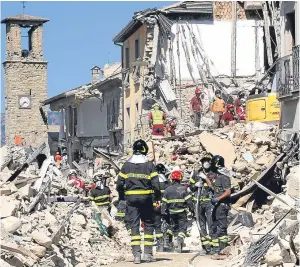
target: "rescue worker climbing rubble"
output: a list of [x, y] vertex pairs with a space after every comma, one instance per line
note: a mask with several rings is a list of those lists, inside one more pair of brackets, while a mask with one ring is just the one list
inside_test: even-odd
[[93, 179], [93, 180], [95, 184], [95, 188], [91, 190], [90, 191], [88, 198], [93, 201], [95, 202], [98, 207], [103, 207], [107, 208], [107, 209], [110, 214], [111, 206], [111, 202], [112, 198], [111, 196], [111, 192], [110, 188], [106, 185], [106, 178], [103, 177], [101, 173], [95, 173]]
[[212, 231], [212, 254], [220, 254], [223, 249], [228, 245], [228, 241], [227, 230], [228, 225], [227, 218], [230, 206], [231, 182], [227, 172], [223, 171], [225, 165], [224, 158], [216, 154], [211, 161], [211, 169], [214, 175], [213, 182], [214, 196], [211, 200], [211, 202], [214, 206], [212, 217], [213, 224]]
[[137, 140], [133, 145], [133, 154], [127, 162], [122, 167], [117, 182], [117, 190], [120, 194], [125, 193], [126, 204], [127, 206], [125, 217], [126, 215], [131, 232], [131, 241], [132, 251], [134, 258], [134, 263], [137, 264], [141, 263], [141, 248], [140, 221], [144, 222], [144, 260], [147, 262], [151, 262], [156, 261], [153, 257], [152, 251], [154, 239], [154, 220], [152, 194], [154, 193], [155, 201], [159, 201], [160, 197], [158, 174], [153, 163], [149, 161], [146, 156], [148, 152], [148, 147], [145, 141], [141, 140]]
[[181, 171], [176, 170], [171, 173], [171, 177], [172, 183], [165, 191], [162, 200], [162, 207], [161, 211], [164, 221], [166, 217], [170, 216], [171, 225], [175, 243], [175, 251], [181, 253], [187, 229], [187, 212], [188, 208], [193, 214], [194, 210], [192, 201], [192, 197], [184, 186], [180, 184], [183, 177]]
[[215, 92], [215, 96], [214, 97], [210, 99], [210, 108], [214, 115], [215, 127], [220, 128], [221, 124], [221, 121], [223, 113], [225, 110], [225, 103], [221, 96], [221, 92], [218, 88]]
[[[198, 209], [199, 218], [195, 220], [199, 220], [200, 232], [200, 236], [202, 247], [204, 250], [202, 254], [210, 254], [211, 250], [212, 221], [212, 216], [213, 206], [211, 200], [213, 193], [212, 185], [210, 179], [213, 175], [211, 172], [211, 166], [210, 162], [213, 156], [211, 153], [206, 153], [201, 160], [202, 167], [198, 170], [194, 171], [192, 176], [190, 179], [190, 183], [189, 187], [193, 194], [193, 200], [195, 207], [195, 211]], [[199, 206], [197, 208], [197, 201]], [[198, 201], [199, 197], [199, 203]]]
[[[154, 200], [153, 204], [154, 208], [154, 222], [155, 234], [157, 245], [157, 251], [162, 252], [163, 252], [164, 244], [162, 229], [161, 205], [161, 198], [159, 202], [158, 202]], [[162, 164], [157, 164], [155, 168], [158, 174], [160, 191], [163, 196], [165, 190], [170, 184], [166, 176], [166, 169], [164, 165]]]
[[164, 112], [160, 110], [160, 108], [159, 104], [156, 103], [152, 106], [154, 110], [149, 113], [149, 125], [152, 129], [152, 134], [155, 135], [163, 136], [164, 134], [164, 128], [165, 124], [166, 116]]

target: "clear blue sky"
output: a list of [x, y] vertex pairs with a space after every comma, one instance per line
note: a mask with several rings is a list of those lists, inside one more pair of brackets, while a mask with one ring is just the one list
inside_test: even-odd
[[[91, 81], [91, 77], [90, 68], [95, 65], [102, 67], [105, 63], [120, 61], [121, 52], [119, 47], [113, 44], [112, 39], [130, 20], [135, 12], [148, 8], [167, 6], [175, 2], [160, 1], [114, 2], [54, 2], [26, 2], [25, 14], [44, 17], [51, 20], [44, 25], [43, 43], [44, 47], [44, 58], [49, 62], [48, 67], [48, 96], [50, 97]], [[18, 2], [1, 2], [1, 19], [10, 16], [22, 13], [22, 3]], [[2, 63], [5, 59], [5, 24], [1, 25], [1, 57]], [[1, 112], [4, 112], [4, 95], [3, 66], [1, 66]]]

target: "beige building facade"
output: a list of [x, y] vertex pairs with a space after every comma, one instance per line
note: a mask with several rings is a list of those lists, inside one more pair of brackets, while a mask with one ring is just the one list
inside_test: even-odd
[[[5, 122], [6, 144], [11, 144], [15, 143], [15, 137], [21, 137], [24, 145], [35, 147], [39, 146], [43, 142], [48, 142], [47, 128], [40, 114], [40, 105], [47, 97], [47, 63], [44, 59], [43, 54], [43, 25], [48, 19], [26, 15], [25, 14], [6, 18], [1, 22], [6, 24], [6, 58], [3, 63], [4, 71], [5, 95]], [[21, 36], [22, 28], [28, 29], [28, 48], [22, 50], [22, 45]]]

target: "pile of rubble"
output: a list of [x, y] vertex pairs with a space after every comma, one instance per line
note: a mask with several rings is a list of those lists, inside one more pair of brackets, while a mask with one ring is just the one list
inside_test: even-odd
[[[300, 233], [299, 229], [300, 213], [299, 183], [300, 171], [300, 166], [292, 168], [290, 173], [287, 177], [287, 185], [284, 192], [276, 195], [268, 197], [268, 202], [259, 209], [252, 213], [253, 224], [248, 225], [241, 223], [231, 223], [228, 232], [232, 239], [231, 246], [226, 250], [229, 255], [230, 262], [227, 263], [226, 267], [241, 267], [251, 263], [257, 266], [279, 266], [290, 267], [295, 266], [295, 263], [299, 263], [300, 255]], [[269, 243], [265, 241], [266, 237], [271, 238]], [[232, 211], [237, 213], [234, 204]]]
[[261, 123], [253, 123], [251, 124], [237, 124], [233, 127], [227, 126], [219, 129], [215, 129], [210, 132], [206, 131], [197, 131], [192, 134], [183, 135], [178, 138], [166, 138], [153, 140], [153, 146], [149, 142], [150, 152], [150, 158], [154, 158], [156, 162], [161, 162], [166, 164], [171, 168], [178, 165], [185, 173], [185, 178], [188, 179], [189, 175], [193, 169], [198, 167], [201, 158], [206, 151], [224, 156], [226, 167], [232, 170], [232, 184], [238, 191], [250, 181], [253, 176], [258, 175], [270, 165], [280, 153], [280, 150], [276, 143], [276, 137], [277, 129], [275, 126], [271, 126]]
[[[130, 239], [123, 224], [114, 220], [104, 211], [100, 211], [92, 202], [88, 201], [85, 191], [80, 191], [68, 182], [54, 163], [52, 156], [45, 160], [41, 169], [36, 168], [29, 173], [28, 169], [36, 163], [31, 164], [27, 170], [20, 173], [17, 178], [9, 182], [5, 182], [16, 171], [12, 168], [5, 167], [1, 173], [0, 199], [1, 221], [1, 266], [73, 266], [82, 267], [106, 265], [123, 260], [130, 250]], [[113, 190], [114, 184], [115, 172], [112, 168], [104, 171], [106, 174], [110, 173], [109, 184]], [[70, 202], [60, 202], [64, 198], [71, 198]], [[116, 198], [117, 193], [114, 189], [113, 193]], [[17, 152], [23, 153], [20, 147]], [[117, 212], [113, 207], [112, 214]], [[110, 228], [110, 234], [107, 233]]]

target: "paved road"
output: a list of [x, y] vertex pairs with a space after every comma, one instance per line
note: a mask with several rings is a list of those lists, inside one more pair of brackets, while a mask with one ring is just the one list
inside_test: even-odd
[[[188, 262], [188, 260], [195, 254], [187, 253], [180, 253], [182, 254], [174, 253], [158, 253], [154, 255], [157, 260], [157, 262], [151, 263], [142, 263], [142, 265], [136, 265], [132, 263], [132, 258], [128, 261], [122, 262], [118, 262], [120, 263], [109, 265], [112, 267], [135, 267], [139, 266], [146, 267], [189, 267]], [[198, 257], [194, 260], [193, 264], [194, 265], [190, 267], [217, 267], [224, 266], [224, 261], [219, 261], [213, 260], [212, 261], [211, 256], [201, 256], [203, 257]]]

